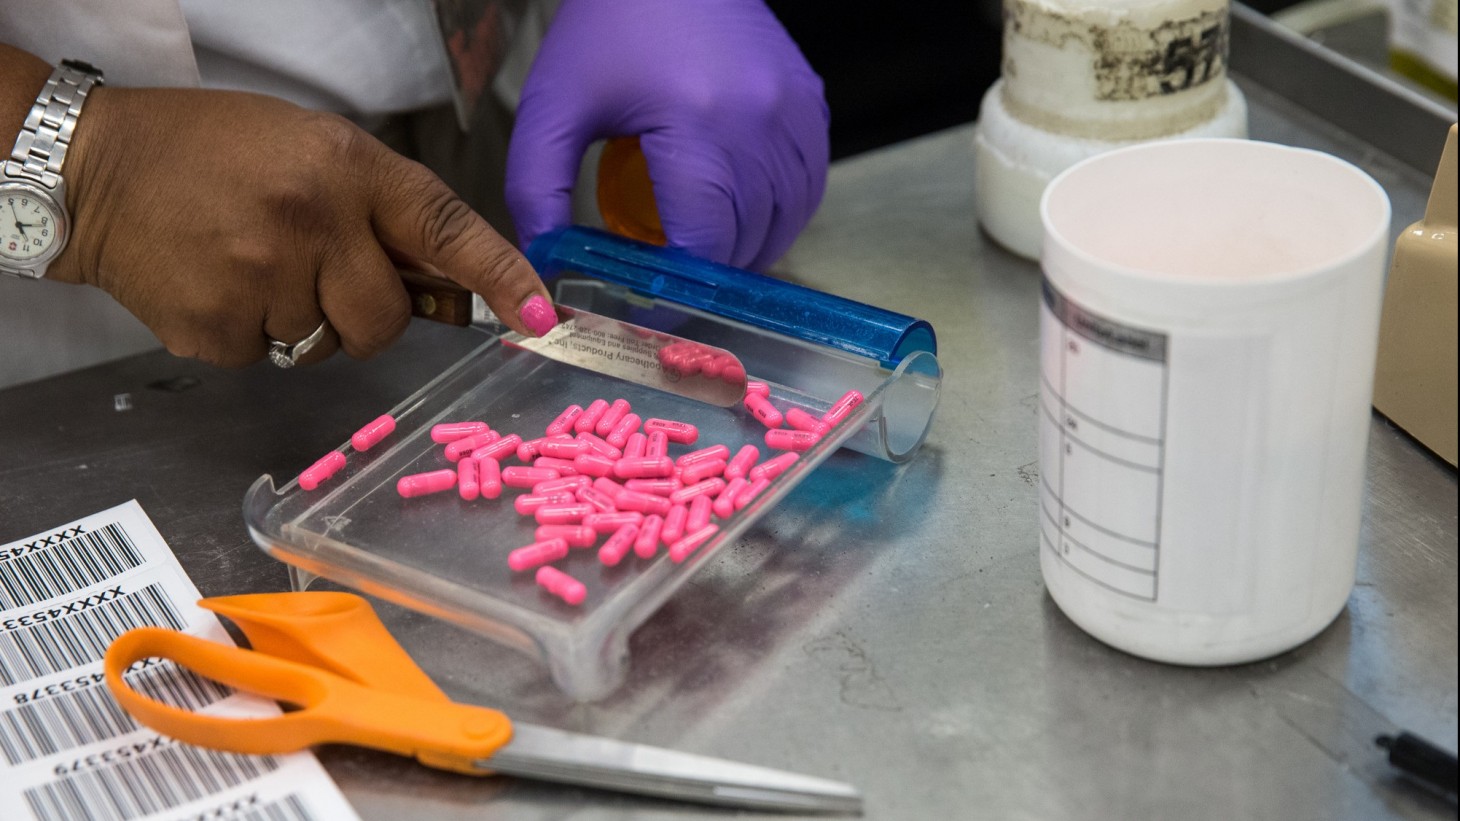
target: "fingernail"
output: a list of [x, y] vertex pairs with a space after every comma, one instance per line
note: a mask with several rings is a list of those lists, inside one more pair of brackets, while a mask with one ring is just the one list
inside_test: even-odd
[[519, 316], [525, 326], [534, 336], [541, 337], [557, 325], [556, 313], [549, 302], [540, 295], [534, 295], [519, 309]]

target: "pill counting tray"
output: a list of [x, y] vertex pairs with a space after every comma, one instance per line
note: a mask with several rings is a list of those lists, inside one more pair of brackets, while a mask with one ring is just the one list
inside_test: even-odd
[[[400, 476], [451, 466], [428, 431], [440, 422], [482, 420], [500, 432], [534, 439], [567, 405], [623, 397], [640, 416], [684, 420], [699, 426], [699, 441], [694, 446], [671, 446], [671, 456], [719, 442], [737, 449], [754, 443], [768, 459], [763, 427], [742, 407], [720, 408], [547, 359], [488, 335], [482, 345], [390, 411], [398, 428], [380, 444], [361, 454], [344, 441], [345, 467], [317, 490], [305, 493], [294, 479], [278, 488], [270, 475], [261, 476], [247, 492], [243, 511], [251, 536], [267, 553], [289, 565], [293, 586], [301, 590], [319, 576], [434, 616], [528, 653], [546, 663], [558, 688], [577, 700], [594, 700], [610, 694], [627, 675], [627, 637], [721, 548], [734, 542], [835, 450], [845, 447], [870, 457], [899, 462], [911, 458], [923, 442], [938, 400], [941, 373], [925, 323], [914, 327], [927, 338], [890, 340], [879, 349], [851, 352], [868, 341], [867, 333], [842, 345], [800, 338], [768, 328], [746, 312], [737, 319], [642, 294], [643, 290], [573, 275], [604, 275], [588, 265], [533, 259], [541, 271], [568, 275], [555, 282], [556, 302], [721, 347], [738, 354], [751, 377], [771, 384], [771, 401], [781, 410], [799, 406], [819, 416], [848, 389], [860, 390], [867, 400], [751, 503], [720, 523], [717, 534], [681, 564], [672, 563], [663, 548], [649, 561], [630, 554], [615, 568], [600, 564], [596, 549], [576, 549], [555, 565], [584, 583], [588, 593], [581, 606], [568, 605], [537, 587], [532, 572], [511, 572], [505, 554], [534, 540], [534, 520], [515, 513], [511, 500], [522, 491], [506, 489], [500, 499], [464, 502], [454, 491], [405, 500], [394, 488]], [[793, 329], [802, 337], [817, 335], [813, 320]]]

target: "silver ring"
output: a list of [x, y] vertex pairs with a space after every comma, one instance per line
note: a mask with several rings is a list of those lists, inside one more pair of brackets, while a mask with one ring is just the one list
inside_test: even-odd
[[323, 337], [328, 326], [328, 320], [324, 320], [309, 336], [299, 342], [292, 344], [288, 344], [269, 338], [270, 347], [268, 354], [272, 363], [281, 368], [290, 368], [296, 365], [299, 358], [308, 353]]

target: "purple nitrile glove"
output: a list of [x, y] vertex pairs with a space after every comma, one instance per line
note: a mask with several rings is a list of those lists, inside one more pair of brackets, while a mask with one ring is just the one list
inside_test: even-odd
[[761, 271], [778, 260], [809, 221], [824, 193], [829, 155], [829, 116], [821, 82], [772, 12], [759, 0], [563, 0], [525, 83], [510, 144], [505, 192], [524, 249], [539, 234], [570, 223], [570, 197], [586, 147], [600, 138], [639, 135], [664, 230], [670, 245], [712, 260]]

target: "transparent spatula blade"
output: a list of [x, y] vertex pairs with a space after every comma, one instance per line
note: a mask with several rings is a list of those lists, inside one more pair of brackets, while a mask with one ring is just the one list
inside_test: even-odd
[[557, 326], [541, 337], [528, 337], [509, 331], [503, 334], [504, 341], [560, 362], [722, 407], [732, 407], [744, 399], [746, 379], [745, 370], [739, 360], [727, 350], [674, 336], [582, 310], [559, 305]]

